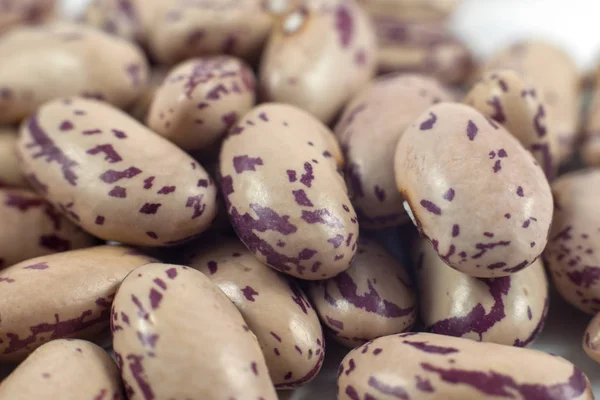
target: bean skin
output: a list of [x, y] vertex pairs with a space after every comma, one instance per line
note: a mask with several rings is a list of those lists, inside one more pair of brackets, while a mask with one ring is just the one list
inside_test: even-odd
[[338, 400], [376, 399], [380, 400], [435, 399], [479, 400], [505, 398], [516, 398], [526, 400], [592, 400], [594, 396], [588, 378], [572, 364], [563, 358], [538, 351], [490, 343], [481, 343], [470, 340], [427, 333], [405, 333], [397, 335], [381, 337], [351, 351], [343, 360], [338, 371]]
[[[355, 244], [358, 237], [358, 224], [343, 179], [336, 170], [342, 163], [341, 152], [333, 135], [325, 126], [305, 112], [289, 105], [275, 104], [265, 104], [255, 108], [241, 119], [230, 132], [221, 149], [220, 158], [221, 189], [232, 224], [241, 240], [261, 261], [280, 271], [298, 278], [312, 280], [329, 278], [348, 268], [356, 250]], [[337, 247], [333, 242], [341, 236], [346, 244]]]
[[33, 187], [72, 221], [99, 238], [143, 246], [171, 246], [187, 241], [208, 229], [217, 212], [215, 184], [202, 166], [175, 145], [155, 134], [123, 112], [100, 101], [78, 98], [63, 98], [47, 103], [25, 121], [21, 129], [18, 151], [23, 161], [22, 167]]
[[430, 107], [407, 129], [398, 144], [395, 157], [395, 170], [397, 187], [406, 200], [405, 204], [419, 230], [430, 239], [439, 255], [449, 266], [472, 276], [486, 278], [506, 276], [526, 268], [540, 255], [546, 244], [552, 219], [552, 195], [544, 173], [528, 151], [502, 127], [470, 107], [455, 103], [442, 103]]
[[444, 335], [468, 338], [473, 340], [522, 347], [530, 346], [542, 331], [549, 307], [548, 284], [543, 265], [540, 259], [524, 270], [505, 277], [490, 279], [475, 278], [448, 267], [440, 258], [429, 241], [425, 239], [419, 239], [414, 248], [415, 271], [418, 278], [420, 315], [426, 331]]
[[[356, 255], [349, 269], [327, 280], [309, 282], [307, 286], [309, 295], [321, 319], [323, 325], [327, 327], [337, 341], [346, 346], [352, 348], [378, 337], [410, 330], [415, 322], [417, 311], [415, 295], [411, 280], [404, 266], [400, 264], [386, 252], [384, 248], [375, 242], [361, 237]], [[345, 245], [340, 238], [340, 246]]]
[[93, 340], [104, 345], [109, 336], [109, 317], [111, 304], [117, 288], [126, 275], [136, 267], [149, 263], [152, 259], [130, 248], [115, 246], [100, 246], [40, 257], [17, 264], [0, 271], [0, 286], [3, 294], [0, 298], [0, 306], [2, 321], [0, 333], [0, 361], [20, 361], [39, 346], [51, 340], [63, 338], [77, 338]]
[[83, 340], [69, 339], [58, 339], [44, 344], [37, 349], [9, 376], [0, 384], [0, 400], [27, 400], [31, 399], [48, 400], [61, 399], [68, 400], [89, 399], [124, 400], [122, 384], [117, 366], [106, 351], [94, 344]]
[[133, 271], [122, 283], [115, 298], [111, 314], [111, 327], [115, 354], [126, 389], [128, 399], [181, 399], [192, 398], [210, 400], [231, 399], [246, 400], [276, 400], [277, 396], [269, 375], [265, 361], [255, 337], [234, 305], [204, 274], [188, 267], [166, 264], [149, 264]]
[[41, 26], [18, 28], [2, 36], [0, 43], [0, 57], [3, 61], [0, 67], [0, 123], [10, 124], [19, 122], [32, 113], [45, 102], [64, 96], [79, 96], [100, 99], [121, 108], [125, 108], [132, 104], [142, 92], [148, 77], [148, 64], [141, 50], [132, 44], [89, 27], [63, 22], [57, 22]]
[[554, 198], [554, 216], [549, 240], [543, 254], [544, 260], [557, 290], [565, 300], [582, 311], [592, 315], [600, 311], [600, 269], [598, 262], [598, 255], [600, 251], [599, 230], [600, 222], [597, 212], [597, 205], [600, 198], [600, 172], [589, 169], [563, 175], [552, 184], [552, 190]]
[[[453, 96], [434, 79], [416, 74], [406, 74], [398, 76], [392, 75], [378, 79], [358, 93], [346, 106], [334, 131], [344, 151], [346, 160], [345, 177], [347, 185], [351, 193], [351, 199], [359, 219], [361, 228], [374, 229], [396, 226], [409, 220], [402, 206], [402, 199], [396, 188], [393, 168], [395, 148], [405, 129], [426, 109], [433, 104], [444, 101], [451, 101]], [[404, 107], [398, 108], [400, 102]], [[386, 164], [389, 168], [383, 168]]]
[[325, 344], [322, 330], [317, 314], [300, 287], [290, 278], [261, 263], [240, 241], [224, 238], [191, 259], [189, 265], [203, 273], [226, 294], [239, 310], [251, 331], [255, 334], [265, 357], [271, 378], [277, 389], [290, 389], [300, 387], [310, 382], [320, 371], [325, 353]]

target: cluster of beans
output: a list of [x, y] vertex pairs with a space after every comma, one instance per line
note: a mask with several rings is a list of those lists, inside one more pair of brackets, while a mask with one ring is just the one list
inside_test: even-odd
[[[275, 400], [279, 391], [309, 384], [322, 368], [328, 338], [350, 349], [337, 372], [339, 400], [497, 399], [592, 399], [588, 378], [566, 359], [527, 348], [542, 330], [549, 307], [546, 267], [558, 292], [575, 307], [592, 315], [600, 311], [600, 217], [595, 214], [600, 192], [600, 171], [589, 169], [558, 175], [560, 168], [580, 152], [587, 165], [600, 165], [600, 91], [579, 140], [579, 77], [575, 65], [561, 50], [542, 42], [521, 42], [476, 66], [464, 45], [447, 31], [446, 22], [457, 0], [96, 0], [77, 22], [56, 20], [51, 0], [0, 0], [0, 330], [0, 364], [9, 375], [0, 378], [0, 399]], [[582, 337], [585, 352], [600, 363], [600, 317], [595, 317]], [[407, 232], [394, 247], [405, 250], [405, 261], [392, 256], [375, 239], [382, 229]]]

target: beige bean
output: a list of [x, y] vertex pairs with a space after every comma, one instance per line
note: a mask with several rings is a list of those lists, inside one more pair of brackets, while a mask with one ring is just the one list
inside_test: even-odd
[[111, 326], [113, 335], [113, 346], [129, 399], [176, 399], [195, 398], [209, 400], [224, 399], [273, 400], [277, 398], [263, 355], [255, 338], [238, 311], [228, 298], [203, 274], [190, 268], [167, 264], [150, 264], [135, 270], [124, 280], [117, 293], [112, 310]]
[[28, 184], [26, 179], [22, 173], [19, 166], [19, 161], [17, 155], [17, 129], [9, 128], [0, 128], [0, 187], [14, 187], [27, 188]]
[[0, 298], [0, 306], [2, 321], [0, 332], [0, 361], [21, 360], [38, 347], [51, 340], [62, 338], [78, 338], [104, 342], [107, 338], [111, 303], [118, 286], [127, 274], [136, 267], [149, 263], [151, 259], [130, 248], [114, 246], [101, 246], [87, 249], [77, 250], [40, 257], [17, 264], [0, 271], [0, 285], [3, 294]]
[[23, 163], [22, 167], [35, 189], [72, 220], [90, 233], [103, 239], [144, 246], [161, 246], [179, 244], [204, 231], [209, 227], [216, 213], [216, 188], [211, 178], [201, 166], [179, 148], [149, 130], [129, 116], [105, 103], [78, 98], [63, 98], [45, 104], [23, 124], [19, 144], [19, 150]]
[[351, 351], [344, 359], [338, 371], [338, 400], [376, 399], [383, 400], [412, 399], [478, 400], [504, 398], [561, 400], [592, 400], [594, 396], [587, 377], [571, 363], [563, 358], [538, 351], [490, 343], [481, 343], [470, 340], [426, 333], [407, 333], [379, 338]]
[[296, 8], [278, 21], [274, 28], [262, 57], [259, 78], [261, 89], [268, 100], [291, 104], [307, 111], [325, 123], [330, 123], [346, 102], [371, 79], [375, 71], [376, 53], [376, 41], [374, 32], [367, 15], [353, 0], [324, 0], [309, 2], [304, 6]]
[[256, 80], [250, 67], [241, 60], [227, 56], [210, 57], [190, 59], [173, 68], [162, 84], [157, 90], [148, 115], [147, 124], [150, 129], [186, 150], [198, 150], [205, 149], [217, 143], [222, 136], [245, 114], [254, 106]]
[[122, 108], [129, 106], [142, 92], [147, 79], [148, 69], [147, 62], [142, 52], [135, 45], [88, 27], [66, 23], [55, 23], [39, 27], [22, 27], [0, 37], [0, 58], [4, 61], [0, 65], [0, 123], [13, 123], [18, 122], [44, 103], [58, 97], [78, 95], [101, 99]]
[[555, 207], [551, 233], [543, 255], [547, 267], [558, 291], [565, 300], [579, 309], [589, 314], [595, 314], [600, 311], [600, 268], [598, 263], [600, 251], [600, 233], [597, 229], [600, 225], [600, 219], [597, 212], [597, 205], [600, 198], [600, 172], [591, 169], [569, 173], [562, 176], [552, 184], [552, 190]]
[[254, 255], [239, 241], [231, 239], [225, 239], [197, 255], [189, 262], [190, 266], [204, 273], [216, 286], [220, 288], [237, 307], [251, 331], [255, 334], [263, 352], [271, 378], [277, 389], [290, 389], [302, 386], [313, 380], [321, 368], [325, 353], [325, 345], [322, 329], [317, 315], [300, 287], [289, 278], [258, 261]]
[[310, 282], [308, 286], [308, 293], [324, 325], [331, 330], [335, 339], [347, 347], [354, 347], [378, 337], [410, 330], [415, 322], [417, 311], [415, 295], [411, 280], [404, 266], [399, 263], [376, 242], [361, 237], [356, 256], [347, 270], [327, 280]]
[[500, 51], [485, 62], [481, 69], [482, 73], [498, 69], [513, 69], [532, 81], [534, 86], [541, 90], [541, 96], [547, 105], [550, 117], [554, 120], [549, 121], [549, 125], [553, 126], [558, 138], [560, 163], [568, 160], [572, 153], [576, 144], [579, 127], [580, 100], [579, 91], [580, 74], [575, 63], [565, 51], [547, 42], [536, 40], [515, 43], [510, 47]]
[[157, 7], [153, 16], [153, 22], [148, 32], [149, 50], [160, 63], [173, 64], [189, 58], [206, 55], [223, 54], [230, 54], [251, 61], [257, 58], [266, 40], [272, 24], [271, 18], [263, 8], [261, 2], [256, 0], [209, 0], [200, 2], [178, 2], [170, 1]]
[[470, 107], [454, 103], [442, 103], [433, 106], [423, 113], [405, 132], [397, 146], [395, 160], [396, 183], [406, 202], [407, 211], [421, 232], [431, 240], [437, 252], [448, 265], [471, 276], [490, 278], [510, 275], [528, 266], [540, 255], [546, 244], [552, 218], [552, 193], [543, 172], [530, 153], [521, 146], [519, 142], [502, 127]]
[[22, 24], [37, 24], [45, 22], [53, 18], [55, 14], [56, 0], [10, 0], [2, 2], [2, 11], [0, 14], [0, 35]]
[[37, 194], [29, 190], [19, 189], [0, 189], [0, 251], [0, 269], [13, 265], [19, 262], [37, 257], [91, 246], [97, 243], [95, 239], [75, 225]]
[[414, 247], [415, 270], [418, 283], [420, 317], [427, 331], [448, 336], [462, 337], [480, 341], [523, 347], [530, 346], [543, 329], [549, 305], [548, 284], [543, 264], [539, 259], [526, 269], [506, 277], [491, 279], [475, 278], [448, 267], [440, 258], [429, 241], [421, 238]]
[[[331, 277], [347, 269], [356, 250], [356, 241], [358, 237], [358, 224], [342, 178], [336, 171], [336, 161], [341, 165], [341, 153], [333, 135], [325, 126], [305, 112], [289, 105], [275, 104], [266, 104], [255, 108], [238, 122], [224, 142], [220, 155], [221, 188], [232, 223], [243, 243], [263, 262], [280, 271], [299, 278], [313, 280]], [[337, 245], [341, 239], [344, 245]]]
[[542, 168], [546, 176], [550, 181], [554, 176], [558, 166], [559, 146], [554, 127], [550, 122], [555, 120], [547, 114], [553, 111], [547, 105], [542, 97], [541, 91], [527, 82], [520, 74], [512, 70], [495, 70], [486, 74], [471, 90], [464, 99], [465, 103], [471, 106], [487, 117], [492, 119], [503, 126], [510, 133], [518, 139], [522, 145], [532, 153]]
[[393, 169], [395, 148], [404, 131], [422, 112], [434, 103], [453, 100], [453, 96], [434, 79], [419, 75], [406, 75], [382, 77], [368, 86], [356, 95], [347, 105], [335, 129], [335, 133], [345, 153], [346, 159], [345, 179], [351, 193], [351, 199], [359, 219], [361, 228], [375, 229], [399, 225], [409, 219], [402, 206], [402, 199], [396, 188]]
[[592, 320], [589, 323], [584, 334], [582, 346], [586, 354], [592, 359], [598, 363], [600, 363], [600, 314], [596, 314]]
[[95, 344], [83, 340], [67, 339], [62, 339], [49, 342], [36, 349], [0, 386], [0, 400], [29, 400], [33, 399], [46, 400], [68, 400], [95, 399], [120, 400], [124, 399], [121, 379], [116, 364], [104, 350]]

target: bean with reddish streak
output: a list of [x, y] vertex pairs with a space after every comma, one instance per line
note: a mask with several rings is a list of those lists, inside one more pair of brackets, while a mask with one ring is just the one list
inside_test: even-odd
[[552, 219], [552, 195], [544, 173], [529, 152], [504, 128], [468, 106], [455, 103], [440, 103], [426, 110], [405, 132], [398, 144], [395, 157], [395, 170], [397, 187], [406, 200], [405, 205], [413, 221], [424, 235], [429, 238], [440, 256], [449, 266], [472, 276], [487, 278], [506, 276], [526, 268], [540, 255], [546, 244]]
[[278, 21], [272, 32], [261, 61], [259, 82], [263, 93], [268, 100], [292, 104], [307, 111], [325, 123], [330, 123], [349, 98], [364, 86], [371, 78], [375, 72], [376, 52], [376, 42], [374, 32], [366, 14], [353, 0], [321, 0], [309, 2], [296, 8]]
[[0, 361], [18, 361], [24, 358], [36, 348], [49, 341], [62, 338], [77, 338], [93, 340], [104, 344], [108, 338], [109, 315], [111, 303], [118, 286], [128, 273], [135, 268], [152, 261], [149, 257], [142, 255], [130, 248], [114, 246], [101, 246], [40, 257], [22, 262], [0, 271], [0, 285], [3, 294], [0, 298], [0, 306], [2, 322], [0, 333]]
[[170, 140], [184, 150], [202, 150], [214, 144], [245, 114], [255, 105], [255, 78], [251, 69], [243, 61], [227, 56], [210, 57], [190, 59], [173, 68], [155, 94], [147, 120], [148, 128]]
[[[451, 101], [454, 97], [435, 80], [426, 76], [408, 75], [390, 76], [377, 80], [358, 93], [346, 106], [335, 129], [335, 133], [340, 142], [346, 157], [345, 176], [353, 204], [358, 215], [361, 228], [375, 229], [399, 225], [409, 219], [402, 206], [402, 199], [396, 188], [393, 169], [395, 148], [405, 129], [428, 107], [438, 102]], [[398, 104], [403, 104], [399, 109]]]
[[290, 389], [302, 386], [310, 382], [320, 371], [325, 353], [325, 345], [322, 329], [317, 315], [303, 292], [291, 279], [260, 262], [240, 241], [230, 240], [219, 240], [218, 245], [211, 247], [191, 259], [189, 265], [203, 273], [228, 296], [238, 309], [251, 330], [256, 336], [266, 360], [271, 378], [277, 389]]
[[133, 271], [121, 284], [112, 307], [111, 329], [113, 336], [113, 346], [129, 399], [174, 399], [195, 398], [209, 400], [226, 399], [273, 400], [277, 398], [265, 361], [255, 337], [234, 305], [217, 286], [213, 285], [205, 275], [191, 268], [167, 264], [149, 264]]
[[358, 251], [349, 269], [328, 280], [309, 282], [307, 291], [324, 326], [328, 327], [337, 341], [346, 346], [352, 348], [378, 337], [410, 330], [415, 322], [417, 311], [415, 295], [411, 280], [405, 268], [387, 253], [384, 248], [375, 242], [361, 237], [358, 246]]
[[0, 400], [27, 400], [31, 399], [48, 400], [60, 399], [65, 400], [91, 399], [100, 400], [124, 400], [121, 378], [117, 366], [108, 353], [95, 344], [83, 340], [67, 339], [58, 339], [45, 344], [36, 349], [15, 371], [4, 380], [0, 386]]
[[539, 259], [526, 269], [506, 277], [491, 279], [475, 278], [448, 267], [440, 258], [429, 241], [421, 238], [414, 247], [413, 257], [418, 284], [420, 318], [428, 332], [451, 336], [462, 337], [480, 341], [523, 347], [530, 345], [542, 331], [549, 307], [548, 284], [543, 264]]
[[70, 219], [90, 233], [103, 239], [144, 246], [168, 246], [187, 241], [208, 229], [216, 214], [216, 187], [208, 174], [195, 160], [173, 144], [154, 133], [127, 115], [105, 103], [78, 98], [64, 98], [47, 103], [25, 121], [22, 127], [18, 148], [25, 174], [37, 183], [34, 187]]
[[20, 169], [17, 154], [17, 129], [9, 128], [0, 128], [0, 187], [15, 187], [26, 188], [29, 186], [26, 179]]
[[539, 351], [427, 333], [406, 333], [376, 339], [353, 350], [346, 355], [338, 370], [338, 400], [376, 399], [380, 400], [433, 399], [448, 399], [477, 400], [507, 398], [557, 400], [590, 400], [594, 398], [590, 383], [584, 373], [566, 359]]
[[17, 123], [32, 113], [45, 102], [64, 96], [81, 96], [100, 99], [124, 109], [132, 104], [142, 92], [147, 80], [148, 72], [147, 62], [141, 50], [132, 44], [86, 26], [60, 22], [36, 27], [25, 27], [13, 30], [0, 38], [0, 57], [3, 61], [0, 67], [0, 123]]
[[[242, 242], [263, 262], [280, 271], [299, 278], [311, 280], [329, 278], [347, 269], [355, 253], [358, 236], [358, 225], [343, 179], [335, 169], [342, 164], [341, 153], [334, 136], [326, 127], [307, 113], [292, 106], [279, 104], [266, 104], [255, 108], [238, 122], [224, 142], [220, 155], [221, 188], [231, 221]], [[344, 245], [336, 246], [332, 241], [343, 237]]]

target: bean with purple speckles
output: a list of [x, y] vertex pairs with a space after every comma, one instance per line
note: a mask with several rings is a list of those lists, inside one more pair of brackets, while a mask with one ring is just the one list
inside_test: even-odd
[[378, 399], [382, 400], [435, 399], [450, 399], [473, 400], [505, 398], [517, 398], [525, 400], [592, 400], [593, 395], [590, 383], [586, 376], [572, 364], [563, 358], [538, 351], [490, 343], [481, 343], [470, 340], [427, 333], [406, 333], [376, 339], [353, 350], [344, 358], [338, 371], [338, 400]]
[[317, 314], [298, 285], [289, 278], [262, 263], [238, 240], [218, 240], [218, 245], [212, 247], [195, 256], [188, 265], [204, 273], [216, 285], [221, 289], [238, 308], [252, 332], [255, 334], [263, 352], [272, 379], [277, 389], [290, 389], [302, 386], [310, 382], [320, 371], [325, 353], [325, 344], [322, 330]]
[[149, 257], [135, 253], [130, 248], [114, 246], [102, 246], [45, 256], [22, 262], [0, 271], [0, 285], [3, 294], [0, 298], [0, 306], [2, 322], [0, 333], [0, 361], [19, 361], [41, 345], [54, 339], [67, 338], [92, 339], [103, 344], [107, 341], [111, 302], [120, 283], [131, 270], [152, 261]]
[[376, 44], [375, 35], [367, 15], [353, 0], [310, 1], [294, 9], [276, 23], [262, 57], [259, 80], [261, 88], [268, 100], [292, 104], [307, 111], [325, 123], [329, 123], [340, 110], [348, 99], [366, 84], [375, 72], [376, 56]]
[[402, 75], [382, 78], [368, 86], [356, 95], [346, 107], [335, 129], [336, 134], [345, 152], [346, 158], [345, 178], [351, 193], [352, 202], [358, 215], [361, 228], [378, 229], [398, 225], [409, 220], [402, 206], [402, 199], [396, 188], [393, 169], [395, 147], [404, 130], [428, 107], [440, 101], [452, 101], [452, 95], [432, 78], [418, 75]]
[[[302, 279], [312, 280], [329, 278], [347, 269], [356, 250], [355, 242], [358, 238], [358, 226], [355, 213], [351, 206], [343, 179], [336, 170], [342, 163], [341, 152], [334, 136], [324, 125], [307, 113], [292, 106], [280, 104], [266, 104], [255, 108], [238, 122], [224, 142], [220, 155], [221, 189], [231, 221], [240, 239], [259, 259], [277, 270]], [[329, 241], [340, 236], [349, 245], [335, 246]]]
[[[18, 148], [25, 174], [34, 184], [33, 175], [39, 184], [35, 188], [48, 200], [58, 206], [59, 210], [90, 233], [103, 239], [144, 246], [167, 246], [185, 241], [206, 230], [216, 215], [216, 187], [206, 171], [188, 155], [169, 141], [155, 134], [139, 123], [119, 110], [99, 101], [79, 98], [66, 98], [46, 103], [26, 120], [22, 127]], [[61, 127], [62, 121], [71, 117], [74, 127], [66, 132]], [[74, 116], [74, 111], [81, 111], [82, 115]], [[92, 130], [95, 134], [85, 135]]]
[[122, 283], [115, 298], [111, 314], [111, 329], [113, 336], [113, 345], [129, 399], [177, 399], [194, 398], [210, 400], [225, 399], [253, 399], [276, 400], [277, 396], [263, 355], [255, 337], [246, 325], [242, 316], [226, 295], [203, 274], [191, 268], [167, 264], [148, 264], [133, 271]]
[[553, 222], [548, 242], [543, 254], [544, 260], [557, 290], [566, 301], [581, 310], [589, 314], [595, 314], [600, 312], [600, 269], [599, 265], [600, 245], [600, 219], [598, 215], [597, 208], [600, 197], [600, 171], [590, 170], [584, 170], [563, 175], [552, 184], [552, 190], [555, 205]]
[[549, 307], [548, 284], [543, 265], [539, 259], [526, 269], [506, 277], [491, 279], [475, 278], [448, 267], [426, 239], [421, 239], [414, 247], [413, 259], [419, 288], [419, 307], [421, 320], [429, 332], [451, 336], [463, 337], [475, 340], [522, 347], [529, 346], [542, 331]]
[[[375, 338], [395, 333], [405, 332], [411, 329], [416, 319], [417, 311], [415, 295], [411, 280], [405, 268], [388, 254], [378, 243], [361, 237], [356, 255], [349, 269], [328, 280], [308, 282], [308, 293], [324, 325], [330, 330], [337, 341], [348, 347], [354, 347]], [[344, 242], [339, 246], [346, 246]]]
[[[0, 56], [3, 61], [0, 67], [0, 105], [1, 110], [0, 123], [16, 123], [34, 112], [36, 108], [46, 102], [62, 96], [75, 96], [79, 95], [101, 99], [118, 107], [127, 108], [140, 95], [147, 80], [148, 70], [147, 62], [141, 50], [132, 44], [89, 27], [61, 22], [40, 26], [18, 28], [2, 36], [0, 43]], [[108, 62], [98, 62], [98, 59], [111, 60]], [[72, 114], [73, 124], [78, 119]]]
[[100, 347], [87, 341], [74, 339], [58, 339], [45, 344], [36, 349], [15, 371], [4, 380], [0, 386], [0, 399], [30, 399], [49, 400], [70, 398], [71, 394], [82, 399], [107, 400], [124, 400], [122, 383], [117, 366], [108, 353]]
[[[404, 204], [418, 229], [430, 239], [435, 249], [447, 265], [472, 276], [488, 278], [506, 276], [519, 271], [531, 264], [540, 255], [546, 244], [552, 218], [552, 195], [546, 177], [529, 152], [507, 131], [472, 108], [458, 103], [442, 103], [433, 106], [423, 113], [405, 132], [398, 144], [395, 157], [395, 170], [397, 187], [406, 200]], [[428, 130], [422, 126], [425, 121], [433, 120], [432, 114], [436, 120]], [[493, 155], [502, 161], [502, 168], [498, 171]], [[504, 218], [509, 213], [511, 218]]]
[[147, 124], [149, 128], [186, 150], [202, 150], [214, 144], [245, 114], [255, 105], [255, 77], [250, 67], [240, 60], [227, 56], [217, 56], [202, 58], [190, 59], [173, 68], [156, 92], [148, 115]]

